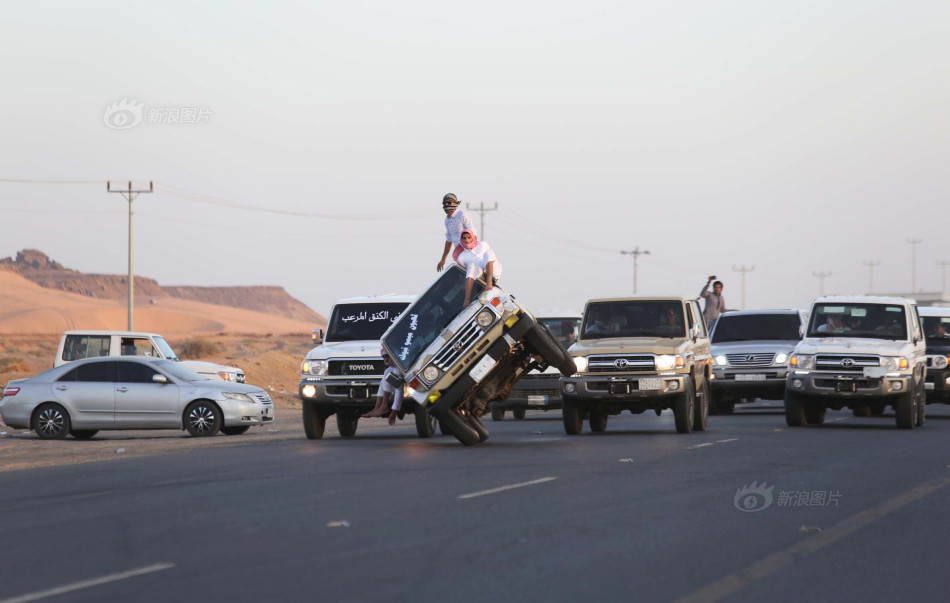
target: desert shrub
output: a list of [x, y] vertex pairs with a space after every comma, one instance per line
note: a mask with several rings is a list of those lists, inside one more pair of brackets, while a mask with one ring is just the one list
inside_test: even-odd
[[189, 340], [178, 346], [177, 351], [180, 356], [184, 359], [197, 359], [214, 355], [222, 351], [222, 346], [215, 342], [203, 339]]
[[16, 356], [8, 356], [4, 357], [0, 357], [0, 373], [25, 372], [29, 372], [29, 365], [22, 357]]

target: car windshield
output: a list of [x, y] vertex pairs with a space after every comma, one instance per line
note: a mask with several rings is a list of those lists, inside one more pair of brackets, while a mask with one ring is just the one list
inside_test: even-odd
[[712, 337], [712, 343], [720, 343], [744, 341], [785, 340], [790, 341], [799, 340], [801, 336], [800, 329], [801, 322], [798, 314], [785, 313], [781, 314], [725, 314], [718, 319]]
[[950, 316], [921, 316], [923, 324], [927, 343], [938, 345], [950, 345]]
[[[396, 355], [395, 362], [403, 372], [408, 371], [422, 353], [436, 338], [439, 334], [463, 309], [466, 281], [466, 272], [457, 266], [453, 266], [442, 274], [424, 294], [401, 316], [384, 339], [387, 348]], [[477, 298], [485, 288], [481, 281], [475, 281], [472, 292], [473, 299]]]
[[340, 342], [366, 340], [379, 340], [386, 331], [396, 320], [409, 304], [405, 302], [391, 302], [387, 303], [370, 302], [360, 303], [342, 304], [335, 306], [327, 326], [326, 342]]
[[201, 375], [185, 367], [177, 361], [163, 359], [154, 361], [155, 366], [170, 374], [175, 378], [182, 381], [190, 382], [210, 380], [208, 377]]
[[810, 322], [808, 332], [808, 337], [826, 337], [830, 335], [840, 334], [847, 337], [889, 339], [899, 340], [907, 338], [906, 317], [904, 307], [900, 305], [848, 303], [824, 303], [815, 305]]
[[599, 302], [588, 305], [582, 330], [582, 338], [587, 339], [629, 337], [647, 337], [680, 338], [686, 337], [686, 326], [683, 302], [676, 300], [646, 301], [632, 301]]
[[569, 347], [576, 341], [581, 321], [580, 317], [539, 317], [538, 321], [542, 324], [548, 327], [551, 332], [562, 344], [565, 348]]
[[180, 361], [180, 360], [166, 341], [160, 336], [156, 336], [153, 338], [156, 345], [163, 356], [166, 359], [174, 361]]

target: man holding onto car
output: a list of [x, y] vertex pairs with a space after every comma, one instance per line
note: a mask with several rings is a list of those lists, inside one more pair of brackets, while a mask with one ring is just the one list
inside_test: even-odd
[[442, 257], [437, 266], [437, 271], [442, 272], [450, 251], [453, 255], [453, 259], [457, 259], [462, 250], [460, 243], [461, 234], [463, 230], [469, 230], [475, 232], [473, 221], [467, 213], [458, 209], [460, 203], [454, 193], [449, 193], [444, 196], [442, 201], [443, 209], [446, 215], [445, 222], [445, 242]]

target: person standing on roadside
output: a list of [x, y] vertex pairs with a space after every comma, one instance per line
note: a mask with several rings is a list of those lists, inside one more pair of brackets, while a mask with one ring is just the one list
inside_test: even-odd
[[460, 243], [460, 237], [463, 230], [475, 231], [472, 219], [466, 212], [458, 209], [460, 203], [455, 194], [449, 193], [443, 197], [442, 205], [446, 216], [445, 220], [446, 238], [441, 259], [437, 266], [437, 271], [441, 272], [451, 251], [454, 259], [457, 259], [462, 250]]
[[[706, 284], [699, 295], [706, 300], [703, 314], [707, 324], [707, 328], [711, 330], [720, 316], [726, 308], [724, 299], [722, 295], [723, 283], [717, 280], [715, 276], [709, 276]], [[713, 291], [709, 291], [710, 284], [712, 284]]]

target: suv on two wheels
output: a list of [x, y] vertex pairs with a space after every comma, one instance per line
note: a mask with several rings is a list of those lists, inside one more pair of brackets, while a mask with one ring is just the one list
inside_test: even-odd
[[636, 415], [652, 409], [658, 416], [664, 409], [672, 409], [677, 433], [706, 430], [713, 368], [708, 333], [697, 301], [680, 298], [619, 298], [590, 300], [586, 306], [579, 341], [569, 348], [577, 367], [577, 374], [560, 379], [564, 427], [567, 434], [576, 435], [582, 431], [585, 415], [593, 432], [605, 432], [609, 415], [618, 415], [625, 409]]
[[881, 415], [888, 404], [895, 409], [897, 427], [908, 429], [923, 425], [925, 417], [925, 381], [927, 372], [924, 335], [915, 300], [900, 298], [864, 296], [843, 297], [830, 296], [817, 298], [813, 303], [805, 338], [796, 347], [791, 357], [785, 396], [785, 415], [788, 426], [824, 423], [826, 409], [851, 408], [855, 416]]
[[485, 441], [489, 435], [479, 418], [490, 412], [489, 402], [507, 398], [515, 382], [533, 369], [544, 370], [549, 366], [556, 366], [564, 376], [573, 374], [575, 365], [564, 346], [511, 295], [497, 286], [487, 290], [483, 278], [473, 282], [473, 301], [465, 307], [466, 271], [454, 264], [439, 275], [429, 288], [400, 317], [382, 337], [383, 346], [389, 353], [408, 384], [406, 400], [410, 398], [438, 419], [441, 428], [446, 429], [467, 446]]
[[950, 359], [950, 308], [932, 307], [918, 308], [926, 341], [926, 358], [927, 366], [925, 387], [927, 403], [939, 403], [950, 404], [950, 367], [948, 363]]

